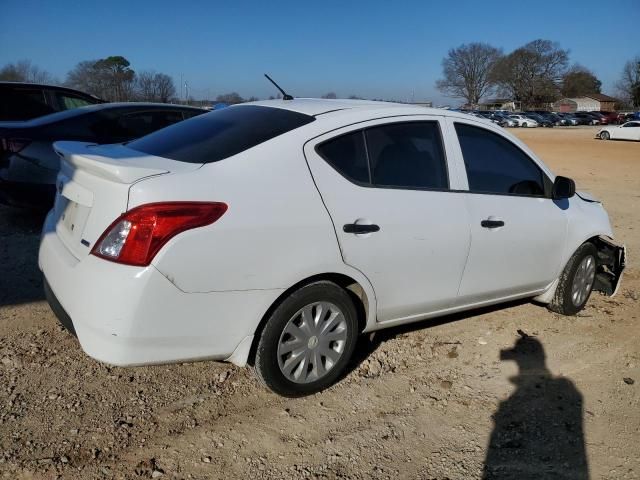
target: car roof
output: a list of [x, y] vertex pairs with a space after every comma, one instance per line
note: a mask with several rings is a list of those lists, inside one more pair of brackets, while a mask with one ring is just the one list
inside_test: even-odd
[[44, 84], [36, 83], [24, 82], [4, 81], [0, 81], [0, 87], [24, 87], [55, 90], [70, 92], [83, 95], [87, 97], [95, 98], [97, 100], [101, 100], [100, 98], [88, 93], [75, 89], [63, 86], [57, 85]]
[[[234, 105], [227, 108], [236, 108], [249, 105], [277, 108], [288, 110], [316, 117], [337, 119], [341, 116], [351, 116], [357, 115], [363, 119], [370, 118], [407, 115], [434, 115], [468, 119], [471, 115], [466, 113], [451, 110], [426, 107], [421, 105], [382, 101], [339, 99], [295, 98], [291, 100], [284, 100], [280, 99], [251, 102]], [[492, 123], [488, 120], [473, 116], [481, 122]]]
[[0, 126], [7, 127], [10, 123], [14, 126], [19, 126], [23, 127], [32, 126], [39, 126], [99, 111], [106, 111], [120, 108], [143, 109], [148, 109], [157, 110], [164, 109], [187, 110], [206, 112], [206, 110], [198, 107], [180, 105], [145, 102], [115, 102], [113, 103], [105, 103], [89, 105], [61, 111], [38, 117], [28, 120], [16, 122], [0, 122]]

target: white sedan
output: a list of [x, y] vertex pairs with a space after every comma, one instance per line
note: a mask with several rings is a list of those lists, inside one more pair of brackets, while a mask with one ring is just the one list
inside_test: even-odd
[[539, 125], [537, 121], [533, 119], [523, 115], [512, 114], [514, 115], [509, 115], [509, 118], [513, 120], [517, 123], [519, 127], [538, 127]]
[[98, 146], [79, 142], [56, 142], [55, 149], [62, 160], [55, 205], [46, 218], [38, 257], [48, 301], [63, 324], [77, 336], [84, 351], [98, 360], [122, 366], [209, 359], [252, 365], [265, 384], [282, 395], [305, 395], [327, 387], [343, 376], [359, 334], [520, 298], [534, 298], [560, 314], [573, 315], [585, 306], [593, 289], [612, 295], [617, 291], [625, 261], [624, 247], [613, 241], [610, 223], [602, 204], [585, 193], [576, 193], [573, 180], [555, 175], [525, 144], [491, 122], [460, 113], [398, 104], [360, 101], [299, 99], [258, 102], [228, 107], [187, 120], [127, 144]]
[[603, 128], [597, 133], [596, 138], [599, 138], [603, 140], [608, 140], [612, 139], [617, 140], [631, 140], [640, 141], [640, 121], [630, 121], [618, 126], [612, 125]]

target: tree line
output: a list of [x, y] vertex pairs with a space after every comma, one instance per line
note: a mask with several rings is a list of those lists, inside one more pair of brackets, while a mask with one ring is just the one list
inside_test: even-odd
[[[102, 59], [81, 61], [71, 70], [67, 74], [63, 85], [86, 92], [108, 101], [134, 101], [167, 102], [175, 100], [176, 90], [173, 80], [169, 75], [152, 71], [145, 71], [137, 72], [132, 69], [129, 61], [124, 56], [110, 56]], [[29, 60], [24, 60], [14, 63], [9, 63], [0, 69], [0, 80], [9, 81], [56, 84], [61, 83], [47, 72], [34, 65]]]
[[[602, 82], [587, 68], [578, 64], [570, 65], [569, 51], [560, 47], [558, 43], [547, 40], [537, 39], [506, 54], [501, 49], [485, 43], [476, 43], [464, 44], [449, 51], [442, 61], [443, 74], [441, 79], [437, 81], [436, 86], [442, 93], [450, 97], [463, 99], [471, 106], [477, 106], [482, 99], [492, 95], [499, 95], [518, 102], [524, 107], [537, 107], [546, 105], [564, 97], [578, 97], [601, 92]], [[640, 107], [640, 55], [625, 64], [620, 80], [616, 85], [617, 93], [622, 102], [634, 107]]]
[[[507, 54], [500, 49], [485, 43], [470, 43], [451, 49], [442, 61], [443, 75], [436, 85], [441, 92], [450, 97], [463, 99], [470, 105], [474, 106], [490, 95], [500, 95], [520, 103], [524, 107], [543, 106], [563, 97], [577, 97], [601, 92], [601, 81], [586, 67], [576, 64], [570, 65], [568, 51], [552, 41], [537, 39]], [[169, 75], [153, 71], [134, 72], [129, 61], [123, 56], [110, 56], [102, 59], [81, 61], [67, 74], [63, 84], [94, 95], [108, 101], [130, 101], [177, 102], [174, 80]], [[621, 103], [636, 108], [640, 108], [640, 55], [626, 62], [616, 87]], [[60, 83], [47, 72], [34, 65], [28, 59], [0, 67], [0, 80], [39, 83]], [[257, 97], [244, 98], [236, 92], [217, 95], [215, 102], [231, 104], [257, 100]], [[337, 98], [335, 92], [328, 92], [322, 98]], [[360, 98], [352, 94], [349, 98]]]

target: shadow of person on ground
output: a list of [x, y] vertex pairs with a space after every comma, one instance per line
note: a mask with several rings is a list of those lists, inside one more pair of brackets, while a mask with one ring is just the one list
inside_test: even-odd
[[530, 479], [589, 479], [582, 420], [583, 399], [581, 394], [569, 379], [553, 376], [546, 366], [544, 348], [539, 340], [519, 331], [521, 336], [512, 349], [500, 351], [500, 360], [515, 360], [519, 369], [518, 375], [509, 379], [517, 388], [507, 400], [502, 401], [493, 417], [495, 426], [491, 435], [484, 466], [483, 480]]

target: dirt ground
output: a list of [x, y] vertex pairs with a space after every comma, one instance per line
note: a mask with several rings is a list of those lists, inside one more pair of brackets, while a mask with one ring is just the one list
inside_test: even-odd
[[[640, 143], [597, 141], [594, 128], [513, 129], [557, 173], [573, 177], [580, 188], [601, 198], [612, 219], [616, 237], [627, 244], [629, 261], [621, 292], [613, 299], [596, 294], [578, 317], [561, 317], [527, 301], [425, 322], [363, 338], [349, 375], [328, 391], [302, 399], [282, 399], [259, 386], [248, 370], [221, 363], [196, 363], [127, 369], [104, 366], [86, 356], [73, 337], [60, 327], [44, 300], [36, 259], [41, 217], [0, 208], [0, 478], [48, 479], [153, 478], [243, 478], [466, 479], [506, 477], [500, 470], [503, 463], [518, 464], [528, 473], [517, 478], [640, 479], [640, 265], [637, 254], [640, 250]], [[512, 350], [521, 337], [518, 330], [535, 337], [519, 341], [509, 355], [517, 361], [501, 360], [500, 350]]]

